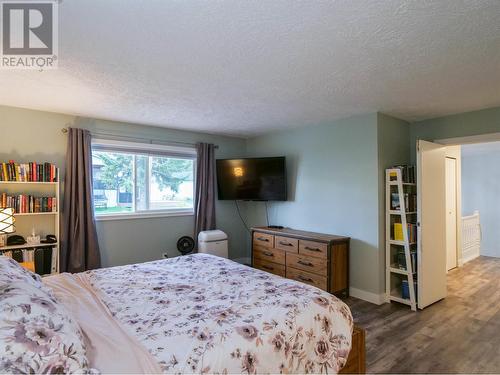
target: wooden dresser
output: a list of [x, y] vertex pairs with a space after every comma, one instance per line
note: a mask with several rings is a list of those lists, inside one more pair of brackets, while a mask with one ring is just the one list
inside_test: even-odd
[[252, 263], [253, 267], [278, 275], [312, 285], [333, 294], [342, 294], [347, 297], [349, 293], [349, 237], [323, 234], [290, 229], [276, 229], [265, 227], [253, 227], [252, 232]]

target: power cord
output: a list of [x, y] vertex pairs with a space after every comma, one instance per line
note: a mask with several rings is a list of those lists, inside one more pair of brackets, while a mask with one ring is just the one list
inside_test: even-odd
[[245, 228], [248, 232], [248, 233], [252, 233], [251, 232], [242, 216], [240, 210], [237, 199], [236, 201], [235, 199], [235, 203], [238, 214]]
[[267, 225], [269, 228], [269, 222], [270, 224], [269, 219], [268, 207], [268, 203], [267, 201], [263, 201], [265, 202], [266, 218]]

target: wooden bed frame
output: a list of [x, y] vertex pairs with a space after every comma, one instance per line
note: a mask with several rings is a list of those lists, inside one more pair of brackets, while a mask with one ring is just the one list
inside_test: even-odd
[[352, 348], [347, 361], [345, 365], [339, 373], [342, 374], [363, 374], [366, 372], [365, 351], [365, 330], [360, 327], [355, 325], [353, 331], [352, 344]]

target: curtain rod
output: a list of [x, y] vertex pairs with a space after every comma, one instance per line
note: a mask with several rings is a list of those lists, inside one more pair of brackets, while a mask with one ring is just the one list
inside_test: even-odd
[[[196, 146], [196, 143], [185, 142], [179, 141], [169, 141], [155, 140], [147, 138], [141, 137], [129, 136], [113, 134], [98, 132], [92, 132], [91, 130], [91, 135], [98, 137], [118, 138], [126, 140], [137, 140], [148, 143], [153, 144], [175, 145], [192, 146], [192, 147]], [[68, 134], [68, 129], [63, 127], [61, 130], [63, 134]], [[214, 145], [215, 150], [219, 148], [218, 145]]]

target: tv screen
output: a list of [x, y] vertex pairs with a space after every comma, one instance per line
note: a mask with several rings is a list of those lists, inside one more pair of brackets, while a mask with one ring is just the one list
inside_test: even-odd
[[285, 157], [268, 157], [264, 158], [228, 159], [220, 159], [216, 161], [217, 172], [218, 194], [219, 200], [250, 200], [273, 201], [283, 201], [287, 200], [286, 176], [286, 162]]

